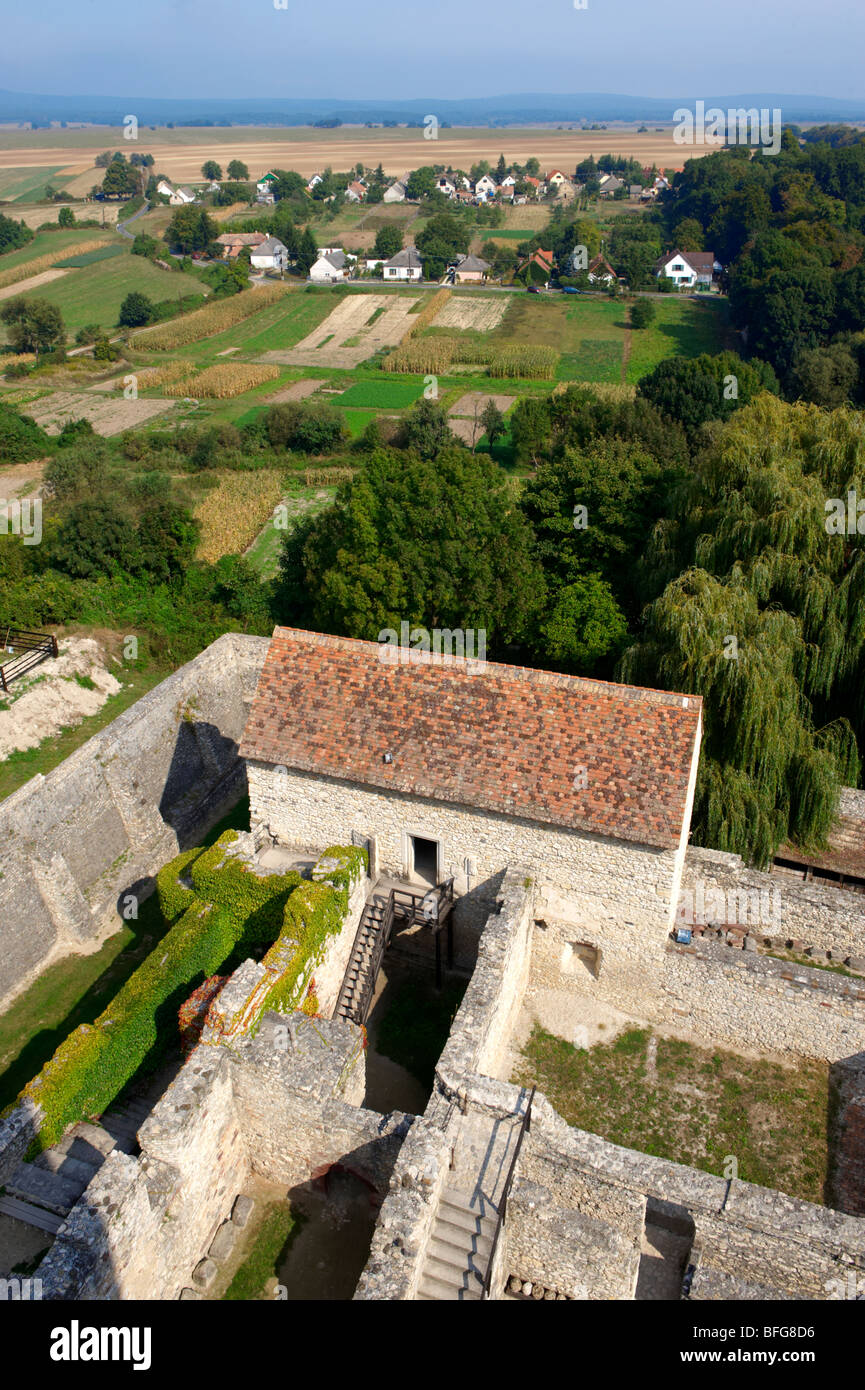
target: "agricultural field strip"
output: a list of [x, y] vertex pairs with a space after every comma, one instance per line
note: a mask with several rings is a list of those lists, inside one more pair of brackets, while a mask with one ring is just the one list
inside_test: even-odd
[[113, 435], [143, 423], [147, 420], [173, 407], [174, 402], [160, 399], [116, 400], [105, 400], [66, 391], [57, 391], [19, 408], [51, 435], [57, 435], [67, 420], [88, 419], [96, 433], [105, 436]]
[[509, 305], [508, 296], [502, 295], [484, 297], [462, 296], [456, 293], [435, 317], [435, 327], [486, 332], [496, 328], [504, 317]]
[[[265, 351], [259, 360], [291, 365], [354, 367], [381, 348], [398, 344], [410, 326], [411, 312], [417, 301], [406, 297], [366, 294], [348, 296], [338, 304], [324, 322], [292, 349]], [[360, 339], [356, 345], [346, 346], [346, 340], [355, 337]], [[379, 309], [383, 310], [373, 324], [369, 321]]]

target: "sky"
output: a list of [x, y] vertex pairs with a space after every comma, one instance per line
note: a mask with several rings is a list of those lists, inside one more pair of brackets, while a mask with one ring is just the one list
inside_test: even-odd
[[608, 92], [657, 97], [769, 92], [865, 99], [865, 2], [857, 0], [724, 0], [720, 6], [674, 4], [672, 0], [577, 0], [513, 0], [327, 0], [323, 5], [301, 0], [40, 0], [38, 7], [0, 0], [0, 88], [40, 94], [181, 97], [406, 98], [432, 96], [460, 98], [529, 92]]

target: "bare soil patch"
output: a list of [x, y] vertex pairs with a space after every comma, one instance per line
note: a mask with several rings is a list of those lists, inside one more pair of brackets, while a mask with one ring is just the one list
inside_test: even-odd
[[474, 417], [476, 410], [479, 418], [489, 402], [493, 402], [502, 413], [506, 412], [518, 397], [512, 395], [488, 394], [477, 392], [470, 392], [461, 397], [449, 410], [449, 415], [459, 417]]
[[[340, 367], [354, 367], [381, 348], [398, 345], [410, 325], [410, 315], [417, 302], [416, 298], [361, 294], [346, 296], [317, 328], [292, 349], [266, 351], [258, 360], [283, 364]], [[369, 322], [378, 310], [382, 310], [373, 323]]]
[[476, 296], [461, 296], [456, 293], [436, 316], [435, 328], [444, 327], [485, 332], [494, 329], [501, 321], [510, 303], [509, 297], [505, 295], [484, 297]]
[[301, 400], [311, 395], [320, 387], [325, 384], [326, 379], [317, 379], [311, 378], [297, 381], [285, 388], [265, 398], [269, 404], [277, 404], [292, 401]]
[[95, 432], [103, 436], [110, 436], [134, 427], [172, 408], [175, 402], [165, 399], [141, 399], [135, 400], [119, 399], [103, 400], [71, 392], [58, 391], [20, 408], [50, 435], [59, 434], [64, 423], [70, 419], [88, 418]]
[[106, 669], [106, 657], [102, 646], [93, 638], [62, 638], [60, 642], [60, 656], [56, 659], [50, 659], [13, 684], [9, 694], [0, 701], [0, 757], [6, 757], [12, 752], [36, 747], [44, 740], [98, 712], [110, 695], [121, 690], [120, 682]]
[[42, 285], [62, 277], [69, 273], [67, 269], [49, 269], [41, 273], [19, 281], [0, 289], [0, 300], [26, 293]]

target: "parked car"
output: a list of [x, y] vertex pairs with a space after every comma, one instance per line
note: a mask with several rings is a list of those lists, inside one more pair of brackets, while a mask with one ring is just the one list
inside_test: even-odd
[[541, 294], [541, 290], [538, 286], [533, 286], [528, 288], [527, 292], [531, 294]]
[[583, 291], [575, 287], [567, 286], [562, 288], [562, 293], [569, 294], [577, 295], [582, 293]]

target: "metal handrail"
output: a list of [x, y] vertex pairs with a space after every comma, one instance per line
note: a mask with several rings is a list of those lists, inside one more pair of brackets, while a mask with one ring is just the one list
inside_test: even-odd
[[508, 1199], [513, 1182], [517, 1163], [525, 1134], [530, 1131], [532, 1105], [536, 1090], [534, 1085], [530, 1093], [526, 1109], [523, 1115], [517, 1142], [505, 1182], [499, 1204], [496, 1225], [492, 1241], [489, 1259], [483, 1285], [481, 1297], [482, 1301], [490, 1297], [494, 1260], [506, 1213]]
[[21, 653], [0, 666], [0, 690], [8, 692], [10, 682], [50, 656], [56, 658], [59, 653], [57, 638], [51, 634], [7, 627], [2, 646], [13, 651], [17, 650]]

